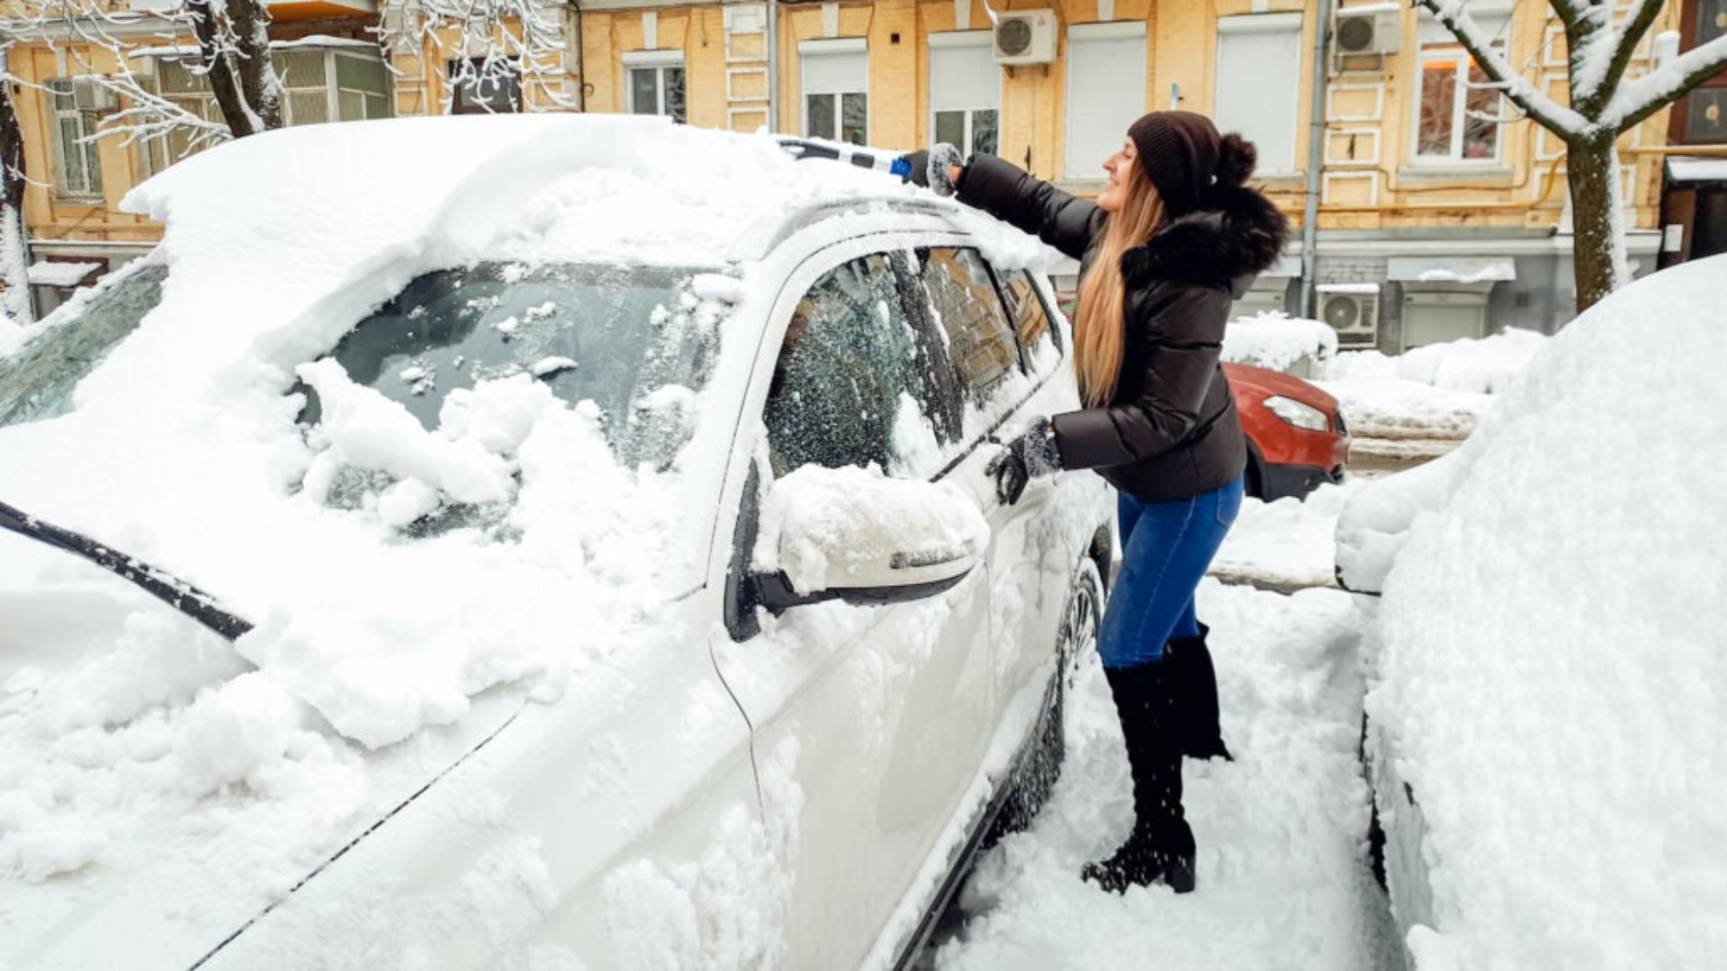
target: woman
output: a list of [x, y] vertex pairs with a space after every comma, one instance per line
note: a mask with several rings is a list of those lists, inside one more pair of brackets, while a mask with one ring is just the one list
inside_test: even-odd
[[1255, 149], [1238, 135], [1220, 136], [1208, 118], [1188, 111], [1150, 113], [1131, 125], [1121, 149], [1103, 164], [1109, 180], [1094, 204], [1072, 196], [992, 156], [975, 156], [964, 165], [929, 165], [927, 152], [908, 157], [915, 181], [957, 191], [958, 199], [987, 211], [1082, 261], [1073, 356], [1084, 409], [1034, 421], [990, 466], [1003, 501], [1016, 502], [1029, 478], [1064, 469], [1094, 468], [1117, 488], [1123, 559], [1099, 632], [1099, 650], [1123, 728], [1133, 783], [1135, 823], [1130, 837], [1110, 858], [1085, 866], [1084, 877], [1111, 891], [1162, 881], [1179, 893], [1193, 890], [1195, 845], [1181, 805], [1181, 756], [1228, 755], [1218, 734], [1216, 687], [1192, 595], [1241, 505], [1246, 457], [1243, 432], [1218, 358], [1231, 304], [1280, 253], [1287, 227], [1283, 216], [1261, 193], [1243, 184], [1255, 165]]

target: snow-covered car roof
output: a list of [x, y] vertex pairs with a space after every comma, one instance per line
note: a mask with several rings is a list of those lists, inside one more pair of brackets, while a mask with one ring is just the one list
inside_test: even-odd
[[1363, 487], [1339, 518], [1337, 542], [1346, 577], [1385, 582], [1368, 648], [1373, 677], [1366, 710], [1387, 744], [1375, 757], [1390, 759], [1421, 811], [1431, 908], [1408, 941], [1423, 968], [1717, 967], [1727, 955], [1727, 925], [1721, 919], [1727, 857], [1720, 807], [1727, 798], [1721, 703], [1727, 696], [1727, 599], [1727, 506], [1720, 497], [1727, 429], [1727, 345], [1722, 338], [1727, 256], [1662, 270], [1611, 295], [1554, 336], [1463, 445], [1440, 461]]
[[[679, 426], [692, 451], [662, 465], [627, 465], [607, 442], [596, 408], [559, 400], [534, 373], [492, 377], [448, 394], [434, 428], [319, 358], [425, 274], [488, 263], [504, 277], [554, 263], [684, 268], [690, 272], [662, 320], [725, 341], [730, 326], [758, 327], [778, 281], [752, 276], [752, 261], [820, 215], [891, 229], [909, 207], [951, 226], [976, 226], [978, 242], [1008, 266], [1044, 256], [1037, 242], [878, 174], [789, 158], [772, 140], [617, 116], [512, 116], [396, 120], [301, 127], [250, 137], [183, 161], [131, 192], [123, 206], [167, 224], [153, 262], [169, 267], [157, 306], [76, 389], [70, 414], [0, 428], [0, 499], [179, 573], [257, 625], [231, 646], [85, 565], [4, 534], [0, 541], [0, 939], [24, 942], [100, 901], [108, 931], [155, 914], [153, 900], [228, 929], [304, 876], [333, 831], [379, 813], [500, 725], [520, 697], [656, 646], [655, 606], [688, 593], [707, 566], [685, 529], [690, 478], [721, 466], [732, 434], [699, 434], [728, 416], [704, 406], [714, 387], [665, 385], [644, 397]], [[502, 498], [491, 526], [409, 538], [391, 508], [413, 512], [453, 499], [476, 505]], [[343, 468], [362, 472], [356, 503], [320, 502]], [[324, 420], [308, 431], [296, 380], [317, 391]]]

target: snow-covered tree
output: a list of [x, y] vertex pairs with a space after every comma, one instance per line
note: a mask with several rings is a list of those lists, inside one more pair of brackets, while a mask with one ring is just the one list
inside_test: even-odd
[[26, 186], [23, 133], [13, 106], [13, 82], [5, 67], [5, 44], [0, 42], [0, 287], [0, 322], [7, 318], [19, 324], [29, 323], [32, 317], [27, 278], [27, 262], [23, 231], [23, 199]]
[[[17, 0], [21, 16], [11, 24], [20, 36], [64, 47], [80, 73], [117, 95], [121, 108], [104, 118], [94, 137], [121, 137], [125, 142], [174, 139], [185, 151], [283, 126], [282, 87], [269, 55], [268, 16], [263, 0], [182, 0], [148, 13], [116, 8], [106, 0]], [[223, 120], [214, 122], [162, 95], [153, 82], [133, 71], [133, 56], [144, 46], [160, 46], [165, 40], [176, 45], [175, 57], [208, 86]]]
[[402, 53], [427, 59], [444, 83], [444, 112], [460, 93], [469, 111], [566, 109], [575, 106], [566, 86], [569, 76], [565, 61], [567, 50], [563, 5], [542, 0], [385, 0], [377, 33], [387, 61]]
[[1549, 0], [1554, 14], [1562, 22], [1568, 48], [1569, 104], [1558, 103], [1517, 72], [1468, 13], [1466, 0], [1415, 0], [1457, 37], [1490, 80], [1519, 110], [1566, 142], [1567, 176], [1573, 214], [1575, 279], [1578, 310], [1585, 309], [1630, 279], [1623, 228], [1617, 137], [1684, 95], [1701, 82], [1727, 68], [1727, 37], [1721, 37], [1677, 55], [1642, 77], [1625, 77], [1633, 53], [1660, 15], [1666, 0], [1634, 0], [1623, 18], [1615, 18], [1618, 0]]

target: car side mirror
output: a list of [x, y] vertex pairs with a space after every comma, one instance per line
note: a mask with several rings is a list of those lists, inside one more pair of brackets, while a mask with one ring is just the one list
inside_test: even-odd
[[978, 503], [955, 484], [886, 478], [875, 466], [833, 469], [807, 464], [772, 484], [762, 508], [761, 527], [752, 560], [753, 600], [776, 615], [790, 608], [834, 599], [856, 604], [885, 604], [921, 599], [950, 589], [972, 571], [988, 547], [989, 529]]

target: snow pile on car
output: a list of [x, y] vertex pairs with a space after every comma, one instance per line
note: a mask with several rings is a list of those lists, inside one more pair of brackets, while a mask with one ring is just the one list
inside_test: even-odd
[[[1423, 971], [1498, 968], [1720, 967], [1727, 958], [1727, 926], [1719, 911], [1727, 892], [1727, 771], [1720, 703], [1727, 695], [1726, 627], [1727, 509], [1718, 496], [1725, 468], [1713, 445], [1727, 439], [1727, 346], [1720, 337], [1727, 258], [1714, 258], [1663, 271], [1613, 294], [1560, 333], [1459, 451], [1418, 476], [1388, 479], [1365, 490], [1339, 523], [1339, 545], [1360, 552], [1409, 533], [1385, 582], [1375, 637], [1377, 676], [1367, 707], [1385, 742], [1375, 757], [1392, 760], [1426, 821], [1425, 859], [1433, 910], [1407, 939]], [[1393, 872], [1406, 888], [1423, 875]]]
[[1270, 311], [1232, 320], [1227, 326], [1223, 340], [1222, 359], [1227, 362], [1243, 364], [1284, 372], [1306, 359], [1306, 374], [1312, 376], [1324, 373], [1324, 365], [1337, 354], [1338, 343], [1335, 329], [1320, 321]]
[[[357, 321], [421, 274], [478, 260], [645, 262], [713, 267], [692, 282], [692, 313], [721, 344], [737, 307], [772, 298], [777, 281], [752, 278], [747, 256], [784, 212], [818, 204], [858, 205], [861, 220], [876, 200], [934, 197], [843, 165], [794, 162], [769, 140], [632, 118], [527, 116], [311, 126], [252, 137], [184, 161], [132, 192], [125, 207], [167, 222], [162, 254], [172, 268], [160, 304], [77, 390], [73, 414], [0, 430], [0, 496], [187, 577], [258, 626], [231, 648], [86, 567], [8, 536], [0, 565], [0, 600], [10, 619], [0, 632], [0, 875], [35, 880], [100, 863], [207, 882], [223, 871], [247, 894], [280, 892], [337, 840], [475, 742], [465, 716], [499, 685], [551, 699], [586, 669], [696, 635], [655, 629], [653, 604], [690, 589], [702, 569], [673, 538], [689, 518], [713, 513], [683, 499], [689, 478], [722, 467], [730, 428], [703, 435], [707, 389], [663, 387], [654, 401], [689, 419], [688, 447], [668, 469], [622, 467], [601, 438], [592, 409], [564, 405], [526, 374], [450, 395], [432, 431], [322, 358]], [[461, 503], [496, 510], [490, 525], [413, 538], [402, 530], [428, 511]], [[289, 390], [298, 378], [321, 393], [327, 419], [309, 434], [295, 422], [304, 399]], [[349, 506], [325, 502], [343, 469], [377, 482]], [[386, 178], [330, 182], [311, 161], [334, 159]], [[1032, 253], [1018, 234], [994, 224], [985, 245]], [[76, 894], [70, 889], [29, 925], [45, 927]], [[11, 604], [32, 605], [32, 624], [13, 624]], [[376, 767], [399, 765], [391, 790]]]

